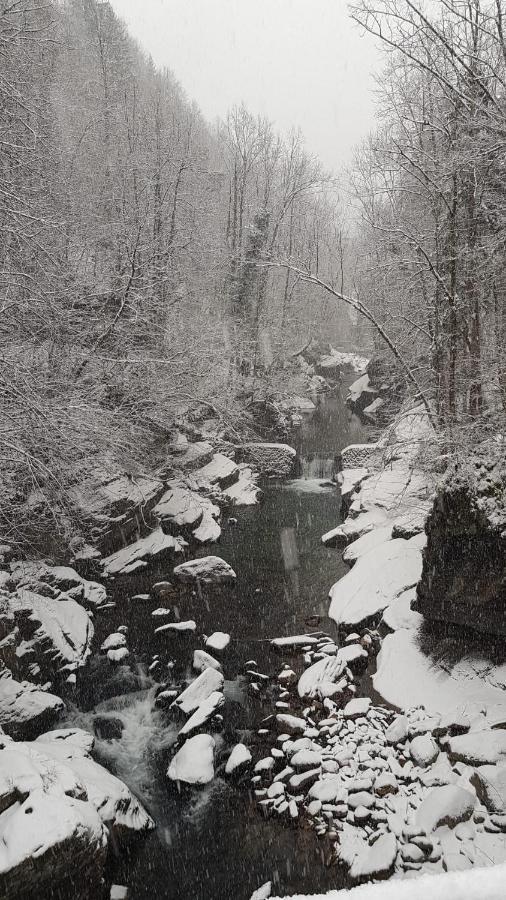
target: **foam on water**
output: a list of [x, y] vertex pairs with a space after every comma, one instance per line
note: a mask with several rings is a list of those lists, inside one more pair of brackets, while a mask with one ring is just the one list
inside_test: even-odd
[[109, 740], [96, 736], [94, 751], [94, 756], [111, 770], [142, 798], [151, 798], [154, 779], [155, 756], [162, 750], [167, 749], [176, 741], [178, 726], [174, 723], [167, 723], [154, 705], [156, 685], [148, 689], [114, 697], [97, 705], [93, 710], [85, 712], [76, 709], [70, 710], [67, 719], [67, 726], [80, 727], [94, 734], [93, 721], [96, 715], [110, 715], [121, 720], [124, 728], [120, 739]]

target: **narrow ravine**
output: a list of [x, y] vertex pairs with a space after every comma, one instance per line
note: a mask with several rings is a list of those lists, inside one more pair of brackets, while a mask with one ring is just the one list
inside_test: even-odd
[[[280, 894], [337, 887], [342, 877], [335, 868], [324, 867], [315, 833], [263, 818], [254, 804], [250, 789], [227, 783], [219, 766], [214, 780], [206, 789], [177, 792], [166, 776], [168, 750], [175, 741], [178, 726], [153, 705], [158, 684], [178, 673], [184, 676], [191, 654], [183, 643], [171, 648], [154, 639], [151, 612], [159, 603], [147, 596], [151, 586], [169, 573], [154, 568], [140, 577], [117, 579], [110, 593], [117, 605], [96, 618], [98, 641], [122, 624], [128, 626], [129, 664], [113, 671], [103, 656], [95, 656], [68, 722], [97, 732], [97, 716], [103, 716], [119, 730], [114, 738], [97, 736], [94, 754], [133, 789], [155, 819], [158, 829], [117, 859], [112, 873], [113, 881], [128, 885], [131, 898], [155, 898], [247, 900], [258, 885], [270, 879]], [[231, 643], [221, 658], [225, 676], [226, 726], [222, 734], [215, 736], [218, 750], [239, 739], [253, 744], [264, 711], [242, 674], [246, 660], [254, 659], [263, 673], [279, 670], [279, 658], [268, 645], [271, 638], [318, 628], [335, 634], [335, 625], [327, 618], [329, 585], [348, 570], [339, 553], [321, 544], [321, 535], [339, 522], [340, 496], [334, 477], [338, 452], [349, 443], [366, 440], [365, 429], [344, 405], [344, 388], [326, 395], [314, 413], [305, 415], [296, 437], [300, 475], [289, 482], [266, 482], [261, 504], [233, 511], [233, 521], [226, 526], [216, 550], [238, 572], [234, 587], [181, 593], [176, 602], [179, 619], [195, 618], [199, 634], [221, 630], [231, 634]], [[160, 668], [148, 673], [154, 653], [160, 655]]]

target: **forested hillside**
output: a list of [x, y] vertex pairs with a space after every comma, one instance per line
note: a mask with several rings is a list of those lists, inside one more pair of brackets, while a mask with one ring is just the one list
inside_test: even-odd
[[287, 271], [256, 267], [260, 260], [293, 258], [334, 281], [343, 279], [343, 238], [337, 214], [334, 182], [304, 147], [299, 133], [281, 140], [270, 123], [241, 107], [232, 109], [225, 122], [210, 126], [168, 71], [158, 71], [138, 48], [107, 2], [76, 0], [40, 4], [32, 0], [0, 0], [0, 154], [0, 217], [2, 465], [0, 506], [4, 536], [15, 542], [25, 540], [27, 530], [47, 521], [64, 531], [73, 531], [72, 486], [93, 466], [144, 467], [152, 444], [181, 408], [207, 401], [226, 418], [237, 416], [241, 380], [261, 374], [261, 389], [282, 385], [281, 369], [290, 352], [311, 337], [341, 338], [347, 322], [328, 298]]

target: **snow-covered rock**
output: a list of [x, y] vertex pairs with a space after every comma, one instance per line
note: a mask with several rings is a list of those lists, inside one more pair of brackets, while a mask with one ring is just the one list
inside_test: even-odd
[[472, 779], [478, 795], [489, 811], [489, 812], [501, 815], [506, 815], [506, 764], [503, 763], [498, 765], [482, 765], [477, 767]]
[[162, 524], [163, 530], [175, 534], [192, 532], [194, 539], [200, 543], [215, 542], [221, 536], [221, 528], [218, 522], [220, 515], [220, 508], [210, 500], [191, 488], [184, 482], [180, 480], [174, 480], [168, 483], [168, 489], [154, 509], [154, 514]]
[[123, 782], [92, 759], [88, 748], [86, 732], [83, 740], [77, 729], [61, 729], [41, 736], [28, 748], [29, 755], [33, 757], [33, 752], [39, 752], [64, 764], [68, 767], [85, 787], [88, 800], [94, 805], [105, 825], [117, 835], [146, 832], [154, 827], [154, 822], [132, 792]]
[[182, 635], [194, 633], [197, 627], [195, 620], [188, 620], [184, 621], [169, 623], [159, 626], [155, 629], [154, 633], [160, 635], [160, 634], [173, 635]]
[[163, 493], [164, 487], [163, 482], [149, 476], [106, 472], [98, 469], [88, 474], [84, 474], [77, 485], [72, 491], [76, 504], [80, 508], [85, 519], [93, 528], [95, 539], [100, 545], [101, 552], [109, 552], [112, 547], [117, 546], [118, 539], [135, 533], [147, 519], [153, 507]]
[[167, 773], [169, 779], [176, 782], [182, 782], [194, 785], [203, 785], [209, 783], [214, 777], [214, 760], [215, 740], [208, 734], [199, 734], [187, 740], [175, 755], [170, 764]]
[[378, 397], [369, 404], [370, 405], [364, 407], [362, 411], [363, 415], [372, 422], [376, 422], [378, 412], [384, 404], [385, 402], [382, 398]]
[[319, 373], [325, 377], [337, 377], [341, 368], [350, 368], [358, 374], [363, 372], [367, 367], [369, 363], [369, 359], [361, 355], [345, 351], [341, 351], [331, 348], [330, 352], [316, 361], [315, 366]]
[[225, 700], [223, 693], [219, 691], [213, 691], [209, 696], [200, 703], [195, 711], [180, 730], [178, 734], [179, 738], [189, 735], [198, 730], [208, 723], [223, 705]]
[[506, 763], [506, 731], [502, 729], [492, 730], [485, 727], [476, 731], [471, 731], [466, 734], [450, 737], [445, 745], [450, 758], [456, 761], [461, 761], [469, 765], [478, 766], [496, 763], [500, 761]]
[[224, 684], [224, 677], [222, 673], [213, 668], [206, 668], [176, 699], [173, 704], [187, 714], [191, 714], [199, 707], [201, 703], [208, 699], [213, 692], [221, 692]]
[[306, 728], [306, 723], [305, 719], [288, 714], [281, 713], [276, 715], [276, 719], [277, 727], [280, 732], [290, 734], [303, 733]]
[[331, 600], [329, 615], [338, 624], [356, 625], [374, 616], [385, 609], [403, 592], [416, 584], [420, 576], [422, 565], [422, 556], [419, 550], [403, 539], [395, 539], [372, 549], [358, 560], [353, 568], [331, 588], [330, 595]]
[[439, 754], [439, 748], [429, 733], [416, 736], [410, 741], [410, 754], [414, 763], [421, 768], [425, 768], [434, 762]]
[[126, 647], [127, 643], [126, 637], [123, 633], [115, 632], [107, 637], [103, 642], [100, 648], [102, 652], [106, 652], [110, 650], [114, 650]]
[[116, 838], [124, 833], [139, 833], [154, 827], [154, 823], [126, 786], [90, 758], [89, 752], [93, 738], [83, 732], [70, 729], [47, 733], [35, 742], [3, 742], [0, 752], [0, 800], [2, 811], [0, 818], [0, 891], [5, 898], [43, 896], [56, 891], [63, 896], [82, 897], [98, 896], [109, 836], [113, 830]]
[[236, 506], [250, 506], [256, 504], [262, 492], [257, 483], [257, 474], [248, 466], [244, 464], [239, 464], [239, 476], [236, 482], [230, 486], [222, 490], [223, 496], [231, 503]]
[[221, 453], [216, 453], [208, 464], [194, 472], [193, 476], [197, 482], [204, 485], [208, 484], [212, 485], [216, 485], [223, 489], [229, 487], [237, 481], [239, 477], [239, 468], [235, 462], [228, 457]]
[[415, 817], [416, 824], [420, 826], [429, 834], [440, 826], [445, 825], [453, 828], [457, 824], [470, 818], [476, 805], [476, 798], [472, 793], [457, 785], [447, 785], [433, 788], [422, 801], [416, 812]]
[[392, 723], [388, 727], [385, 732], [385, 737], [388, 744], [395, 745], [406, 740], [408, 736], [408, 719], [404, 716], [401, 715], [396, 717]]
[[283, 652], [289, 652], [294, 651], [306, 646], [317, 645], [317, 638], [311, 635], [303, 634], [305, 635], [298, 635], [275, 638], [271, 640], [271, 645], [275, 648]]
[[226, 764], [225, 769], [225, 774], [231, 775], [247, 767], [251, 763], [252, 755], [250, 751], [246, 745], [242, 743], [238, 743], [233, 747]]
[[206, 639], [205, 643], [206, 647], [210, 648], [218, 652], [224, 651], [230, 643], [230, 636], [228, 633], [217, 631], [212, 634]]
[[350, 719], [366, 716], [369, 710], [371, 703], [370, 698], [364, 697], [362, 698], [356, 698], [348, 702], [345, 706], [343, 712], [344, 717]]
[[177, 453], [176, 463], [178, 468], [186, 472], [191, 472], [206, 465], [211, 461], [214, 454], [214, 449], [211, 443], [204, 441], [198, 441], [193, 443], [185, 442], [176, 443], [171, 446], [172, 453]]
[[356, 489], [369, 474], [369, 469], [363, 466], [343, 468], [337, 475], [337, 481], [340, 486], [341, 497], [346, 500]]
[[161, 556], [167, 555], [172, 557], [182, 553], [187, 543], [180, 538], [176, 538], [171, 535], [166, 535], [159, 526], [145, 537], [138, 540], [134, 543], [117, 551], [104, 559], [103, 564], [104, 574], [109, 576], [120, 574], [128, 574], [137, 569], [147, 566], [150, 561]]
[[91, 652], [91, 642], [94, 630], [91, 619], [86, 609], [74, 600], [68, 598], [59, 600], [37, 594], [20, 587], [13, 594], [0, 594], [0, 614], [5, 610], [12, 623], [12, 631], [9, 639], [15, 647], [14, 667], [16, 672], [39, 680], [52, 679], [60, 674], [73, 672], [85, 664]]
[[4, 900], [52, 895], [57, 890], [62, 895], [84, 900], [94, 895], [99, 896], [101, 888], [101, 878], [105, 865], [107, 845], [106, 829], [93, 805], [79, 797], [68, 796], [64, 793], [49, 793], [42, 788], [31, 792], [27, 796], [25, 792], [11, 798], [2, 814], [0, 825], [0, 892]]
[[354, 409], [362, 410], [371, 403], [377, 392], [370, 384], [369, 376], [366, 372], [353, 382], [349, 387], [347, 400]]
[[350, 869], [350, 877], [356, 881], [375, 878], [386, 877], [393, 869], [397, 853], [397, 843], [395, 835], [391, 833], [384, 833], [370, 846], [364, 840], [363, 847], [356, 854]]
[[416, 595], [416, 588], [411, 588], [404, 592], [398, 597], [384, 610], [382, 620], [385, 625], [393, 631], [403, 628], [413, 630], [418, 630], [421, 626], [423, 622], [423, 616], [411, 608]]
[[[72, 599], [91, 610], [98, 609], [107, 602], [106, 588], [100, 583], [86, 580], [74, 569], [68, 566], [51, 566], [39, 561], [16, 561], [10, 565], [11, 573], [8, 580], [18, 588], [25, 588], [39, 594], [38, 586], [44, 585], [44, 589], [39, 590], [46, 596], [52, 596], [56, 599]], [[47, 590], [47, 586], [53, 589], [50, 594]]]
[[52, 725], [64, 709], [64, 703], [60, 698], [46, 691], [40, 689], [27, 681], [19, 682], [12, 678], [9, 672], [4, 669], [0, 678], [0, 727], [10, 736], [16, 738], [33, 737]]
[[202, 519], [198, 527], [193, 532], [193, 536], [196, 541], [201, 544], [208, 543], [214, 543], [221, 537], [221, 527], [209, 512], [205, 511], [203, 515]]
[[236, 579], [236, 574], [229, 564], [219, 557], [215, 556], [207, 556], [200, 558], [188, 561], [179, 565], [174, 568], [174, 575], [182, 581], [188, 582], [195, 581], [199, 581], [205, 583], [220, 583]]
[[350, 565], [353, 565], [357, 559], [363, 556], [371, 550], [391, 540], [392, 536], [392, 525], [386, 525], [381, 527], [373, 528], [347, 546], [343, 553], [343, 560]]
[[199, 672], [203, 672], [206, 668], [212, 668], [221, 671], [222, 668], [221, 663], [204, 650], [196, 649], [193, 656], [193, 669]]
[[259, 887], [258, 889], [254, 891], [249, 900], [267, 900], [271, 897], [272, 889], [272, 882], [268, 881]]
[[339, 687], [339, 681], [341, 680], [347, 664], [343, 660], [336, 657], [327, 657], [318, 661], [304, 671], [299, 679], [298, 686], [298, 693], [301, 698], [320, 699], [327, 697], [332, 697], [338, 690], [342, 690], [346, 683]]

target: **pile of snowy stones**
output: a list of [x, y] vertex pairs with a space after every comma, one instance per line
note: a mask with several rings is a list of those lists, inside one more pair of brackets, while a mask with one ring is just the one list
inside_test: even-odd
[[320, 839], [326, 842], [327, 858], [346, 867], [352, 882], [393, 876], [410, 878], [420, 873], [466, 869], [474, 865], [488, 865], [506, 860], [506, 731], [496, 732], [494, 747], [483, 748], [480, 717], [471, 722], [464, 714], [430, 717], [423, 707], [410, 709], [401, 715], [381, 706], [374, 706], [368, 697], [356, 697], [356, 674], [376, 649], [376, 634], [367, 632], [349, 636], [347, 644], [339, 648], [326, 636], [302, 635], [273, 642], [280, 650], [300, 651], [306, 667], [299, 678], [287, 664], [278, 674], [279, 692], [275, 714], [264, 722], [259, 732], [271, 751], [255, 762], [252, 782], [257, 803], [266, 815], [273, 815], [287, 823], [313, 828]]

